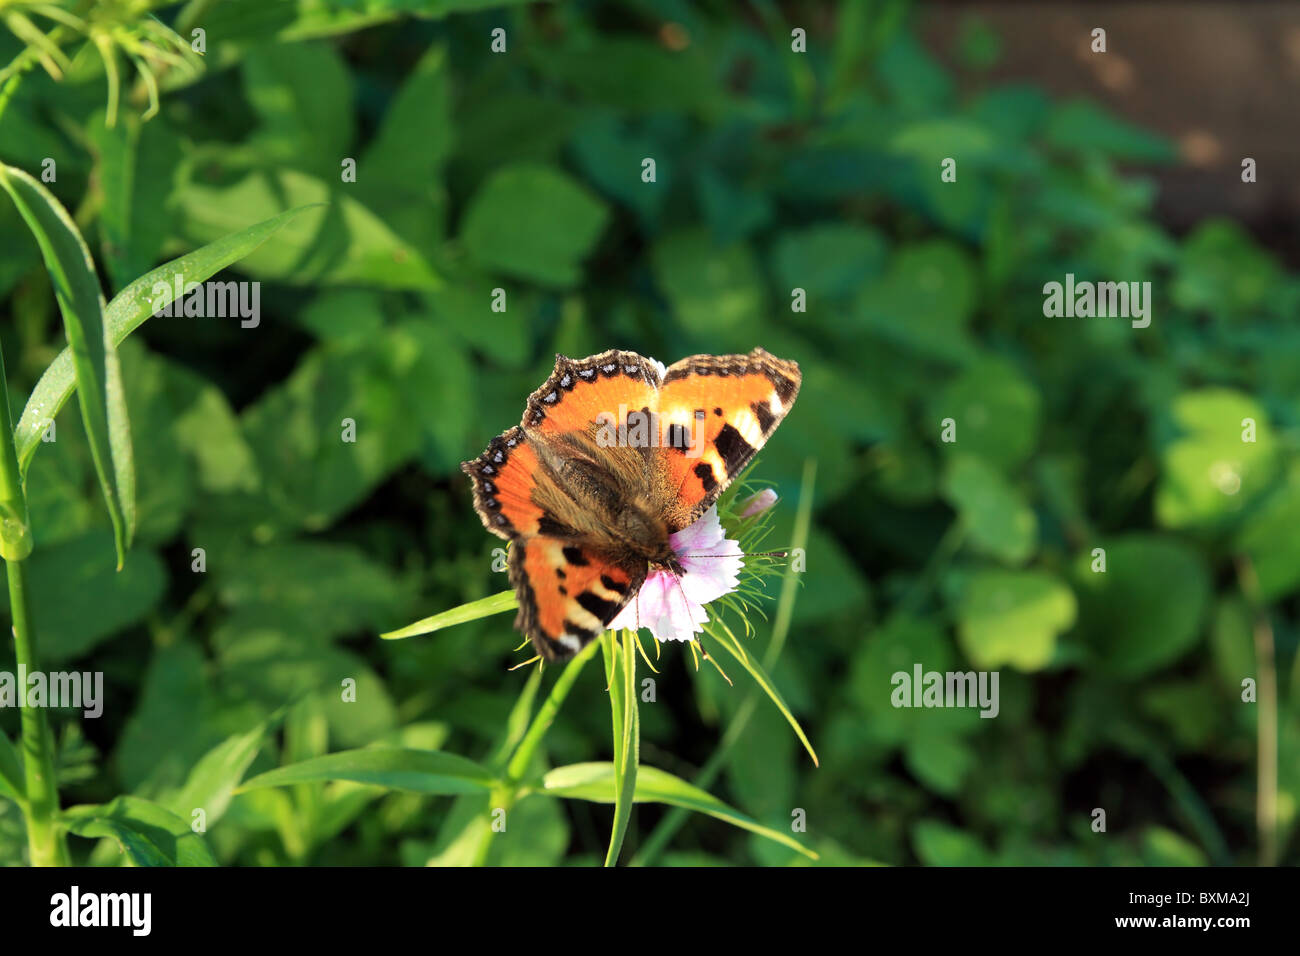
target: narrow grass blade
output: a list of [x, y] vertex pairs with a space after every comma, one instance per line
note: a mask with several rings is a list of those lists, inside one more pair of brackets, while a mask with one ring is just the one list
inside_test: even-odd
[[[310, 207], [302, 206], [285, 212], [248, 228], [224, 237], [159, 267], [129, 284], [108, 304], [103, 320], [113, 349], [166, 302], [156, 302], [155, 286], [163, 285], [173, 290], [179, 280], [182, 290], [189, 283], [203, 281], [252, 252], [275, 232]], [[71, 395], [77, 385], [72, 348], [62, 351], [45, 370], [29, 398], [15, 432], [15, 442], [20, 468], [24, 476], [48, 426]]]
[[379, 635], [384, 639], [393, 640], [429, 633], [441, 629], [517, 608], [517, 600], [514, 591], [504, 591], [497, 594], [472, 602], [457, 607], [423, 619], [403, 628]]
[[621, 644], [612, 632], [606, 632], [602, 640], [606, 658], [606, 670], [610, 694], [614, 741], [615, 813], [605, 867], [614, 866], [618, 859], [630, 820], [638, 774], [639, 752], [639, 714], [635, 683], [636, 650], [630, 632], [623, 632]]
[[[654, 767], [643, 766], [639, 769], [634, 798], [637, 803], [653, 802], [667, 804], [708, 815], [782, 844], [812, 859], [818, 859], [817, 854], [803, 846], [791, 836], [760, 824], [704, 791], [669, 773]], [[616, 797], [615, 767], [610, 761], [569, 765], [555, 769], [546, 774], [536, 792], [561, 797], [613, 804]]]
[[239, 793], [254, 789], [312, 782], [343, 780], [423, 793], [447, 795], [489, 791], [498, 781], [490, 771], [471, 760], [449, 753], [398, 748], [375, 748], [344, 751], [310, 759], [266, 772], [250, 779], [234, 792]]
[[721, 634], [716, 630], [706, 625], [705, 634], [713, 639], [715, 644], [727, 650], [753, 678], [784, 716], [804, 746], [815, 764], [819, 766], [819, 759], [808, 738], [781, 695], [764, 670], [751, 655], [746, 655], [740, 648], [733, 646], [732, 639]]
[[0, 165], [0, 184], [10, 196], [38, 242], [62, 313], [86, 435], [113, 526], [119, 570], [134, 531], [134, 474], [129, 430], [116, 358], [105, 331], [103, 297], [88, 249], [75, 225], [58, 201], [34, 178], [16, 167]]

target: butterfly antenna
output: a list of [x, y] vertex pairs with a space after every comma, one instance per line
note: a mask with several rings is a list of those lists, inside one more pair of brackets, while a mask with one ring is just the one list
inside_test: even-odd
[[746, 557], [758, 557], [763, 556], [784, 558], [789, 556], [789, 552], [784, 550], [779, 551], [757, 552], [741, 552], [738, 554], [712, 554], [680, 555], [677, 557], [696, 558], [723, 558]]

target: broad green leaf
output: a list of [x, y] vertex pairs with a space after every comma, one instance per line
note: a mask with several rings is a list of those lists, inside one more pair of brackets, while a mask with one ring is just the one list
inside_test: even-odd
[[107, 838], [115, 841], [130, 863], [137, 866], [215, 866], [216, 862], [202, 837], [195, 833], [188, 822], [160, 805], [137, 797], [123, 795], [106, 804], [72, 807], [61, 815], [70, 833], [89, 838]]
[[581, 91], [586, 101], [631, 113], [662, 111], [672, 113], [709, 112], [721, 101], [719, 87], [713, 76], [714, 67], [706, 53], [692, 47], [682, 50], [667, 50], [660, 44], [629, 35], [592, 34], [594, 42], [570, 46], [562, 56], [539, 58], [534, 67], [555, 81]]
[[1161, 450], [1161, 479], [1155, 495], [1155, 515], [1161, 525], [1171, 528], [1195, 527], [1230, 520], [1268, 486], [1276, 471], [1278, 447], [1266, 413], [1255, 398], [1226, 388], [1206, 388], [1178, 394], [1169, 411], [1178, 435]]
[[488, 179], [471, 199], [463, 220], [461, 239], [469, 253], [482, 267], [545, 285], [564, 287], [576, 285], [581, 277], [581, 265], [605, 227], [609, 214], [602, 202], [569, 177], [551, 166], [527, 163], [501, 169]]
[[206, 753], [195, 766], [180, 791], [166, 801], [167, 807], [183, 818], [191, 818], [194, 809], [203, 809], [207, 826], [212, 825], [223, 815], [229, 804], [233, 793], [261, 748], [269, 726], [269, 722], [263, 722], [245, 733], [233, 735]]
[[965, 118], [944, 117], [924, 120], [904, 126], [892, 138], [889, 145], [891, 152], [911, 158], [921, 165], [927, 175], [933, 174], [936, 178], [940, 164], [946, 157], [960, 157], [962, 165], [973, 169], [996, 148], [996, 138], [981, 124]]
[[1010, 470], [1028, 459], [1036, 447], [1041, 419], [1041, 396], [1011, 363], [1001, 359], [986, 359], [971, 366], [940, 390], [930, 404], [932, 435], [939, 436], [942, 422], [950, 417], [955, 424], [956, 442], [939, 444], [946, 454], [972, 455], [999, 469]]
[[1125, 677], [1140, 677], [1183, 656], [1199, 639], [1212, 583], [1201, 555], [1179, 539], [1148, 534], [1134, 534], [1103, 542], [1106, 562], [1104, 572], [1093, 572], [1094, 561], [1089, 553], [1081, 555], [1074, 568], [1074, 580], [1080, 603], [1080, 632], [1094, 652], [1096, 663], [1103, 671]]
[[[208, 664], [199, 641], [182, 639], [155, 649], [147, 664], [142, 660], [137, 665], [140, 671], [133, 708], [118, 736], [113, 761], [124, 789], [143, 796], [155, 796], [161, 789], [182, 787], [189, 770], [221, 736], [205, 726], [205, 717], [211, 716], [213, 694], [207, 683]], [[190, 811], [176, 810], [185, 818]]]
[[[187, 283], [203, 281], [249, 253], [304, 210], [298, 207], [218, 240], [195, 251], [163, 265], [133, 282], [112, 299], [104, 313], [104, 321], [109, 341], [114, 348], [153, 314], [157, 294], [154, 287], [161, 284], [172, 290], [178, 276], [183, 288]], [[15, 432], [15, 441], [19, 462], [24, 475], [41, 441], [42, 434], [75, 389], [76, 381], [71, 348], [65, 348], [46, 369], [29, 398]]]
[[403, 628], [379, 635], [385, 639], [399, 639], [431, 632], [484, 617], [516, 609], [518, 604], [514, 591], [505, 591], [425, 618]]
[[252, 46], [242, 61], [245, 94], [261, 125], [248, 144], [269, 164], [286, 164], [323, 177], [339, 176], [341, 159], [349, 155], [348, 150], [354, 136], [353, 122], [354, 112], [352, 78], [341, 54], [329, 43], [298, 43]]
[[968, 255], [958, 246], [948, 240], [936, 239], [899, 248], [885, 274], [866, 283], [857, 297], [854, 321], [878, 336], [922, 357], [954, 362], [965, 362], [975, 355], [976, 347], [967, 329], [977, 298], [976, 277]]
[[[253, 612], [238, 608], [210, 635], [225, 688], [233, 697], [258, 701], [268, 712], [309, 691], [318, 694], [330, 727], [330, 738], [338, 748], [361, 747], [390, 732], [397, 724], [396, 708], [386, 684], [366, 661], [357, 654], [325, 643], [312, 633], [274, 623], [267, 625], [262, 611]], [[345, 699], [340, 689], [346, 679], [355, 683], [355, 700]]]
[[1243, 523], [1237, 538], [1237, 546], [1250, 557], [1257, 577], [1261, 596], [1266, 601], [1277, 600], [1292, 592], [1300, 581], [1300, 536], [1295, 532], [1300, 525], [1300, 468], [1293, 468], [1282, 485], [1273, 491]]
[[894, 676], [901, 673], [908, 677], [908, 689], [915, 692], [915, 666], [919, 664], [923, 672], [946, 672], [958, 669], [955, 649], [938, 618], [917, 616], [899, 612], [893, 615], [858, 644], [845, 684], [852, 701], [867, 717], [873, 739], [892, 746], [905, 746], [927, 734], [955, 736], [972, 732], [981, 721], [970, 710], [963, 708], [916, 708], [912, 706], [896, 706], [899, 686]]
[[945, 823], [931, 820], [922, 820], [913, 827], [912, 835], [917, 855], [927, 866], [988, 866], [993, 864], [992, 856], [976, 837], [963, 830]]
[[[444, 46], [432, 45], [400, 87], [383, 115], [382, 122], [359, 161], [357, 187], [365, 204], [395, 231], [427, 255], [436, 255], [445, 236], [447, 199], [443, 168], [453, 146], [452, 81], [449, 57]], [[455, 289], [459, 283], [448, 283], [447, 290]], [[496, 314], [493, 319], [502, 320], [506, 315]]]
[[240, 261], [240, 270], [256, 278], [282, 281], [297, 285], [358, 284], [387, 289], [430, 291], [442, 287], [442, 281], [420, 252], [404, 240], [350, 192], [351, 186], [337, 181], [338, 171], [326, 180], [293, 169], [279, 168], [272, 171], [231, 171], [231, 179], [212, 183], [196, 180], [180, 191], [178, 198], [184, 237], [196, 243], [207, 243], [238, 228], [251, 216], [270, 217], [296, 207], [309, 207]]
[[90, 255], [76, 226], [57, 200], [35, 178], [15, 167], [0, 165], [0, 185], [8, 192], [38, 242], [63, 315], [85, 431], [113, 526], [118, 569], [122, 567], [135, 529], [134, 469], [126, 407], [114, 345], [106, 331], [103, 297]]
[[[817, 299], [836, 299], [851, 294], [862, 282], [877, 275], [883, 270], [887, 255], [887, 244], [883, 235], [874, 229], [842, 223], [815, 226], [782, 234], [776, 241], [772, 257], [773, 266], [784, 288], [804, 288], [815, 306]], [[822, 316], [821, 310], [812, 307], [810, 315]], [[826, 322], [836, 322], [833, 312]]]
[[944, 481], [944, 495], [957, 511], [967, 535], [967, 541], [976, 549], [1011, 564], [1022, 564], [1032, 555], [1037, 542], [1038, 525], [1036, 515], [1024, 498], [1000, 473], [979, 458], [964, 455], [951, 460]]
[[489, 791], [496, 781], [490, 771], [469, 759], [450, 753], [394, 748], [378, 748], [338, 752], [272, 770], [252, 778], [237, 789], [237, 793], [260, 788], [321, 781], [343, 780], [423, 793], [450, 795]]
[[20, 803], [24, 798], [26, 787], [22, 761], [18, 751], [5, 733], [0, 729], [0, 795]]
[[1172, 287], [1173, 302], [1183, 309], [1206, 311], [1217, 320], [1245, 318], [1264, 306], [1277, 289], [1283, 274], [1274, 256], [1261, 247], [1241, 224], [1231, 220], [1210, 220], [1198, 226], [1185, 240], [1179, 258], [1177, 274]]
[[1142, 852], [1145, 865], [1153, 867], [1206, 867], [1210, 862], [1205, 852], [1197, 845], [1183, 836], [1164, 827], [1152, 825], [1145, 828], [1142, 835]]
[[986, 570], [975, 573], [968, 581], [958, 609], [959, 642], [967, 657], [977, 668], [994, 669], [1005, 664], [1027, 671], [1041, 670], [1054, 655], [1057, 636], [1074, 624], [1077, 602], [1070, 589], [1052, 574], [1037, 570], [1015, 571]]
[[[639, 768], [634, 797], [635, 802], [663, 803], [708, 815], [782, 844], [816, 860], [817, 855], [786, 834], [760, 824], [704, 791], [665, 771], [644, 765]], [[546, 774], [536, 792], [555, 796], [601, 803], [614, 803], [616, 796], [615, 768], [609, 761], [568, 765], [555, 769]]]
[[[214, 562], [209, 570], [216, 578], [218, 595], [227, 606], [244, 610], [262, 623], [278, 623], [288, 630], [300, 629], [326, 639], [360, 629], [372, 629], [400, 614], [407, 595], [388, 567], [379, 564], [359, 548], [322, 541], [307, 540], [272, 543], [242, 553], [238, 560]], [[328, 603], [321, 600], [321, 595], [329, 595]]]
[[[388, 329], [369, 339], [320, 346], [307, 353], [289, 376], [268, 389], [241, 414], [244, 435], [256, 459], [262, 480], [259, 494], [216, 500], [209, 516], [224, 524], [234, 520], [246, 526], [264, 524], [268, 529], [320, 531], [366, 499], [378, 486], [423, 449], [429, 437], [413, 420], [412, 407], [426, 408], [419, 380], [428, 375], [429, 363], [422, 358], [417, 336], [404, 327]], [[445, 413], [456, 418], [459, 405], [452, 404]], [[457, 357], [454, 353], [447, 356], [451, 371]]]
[[[80, 656], [111, 636], [142, 620], [158, 603], [166, 589], [167, 574], [163, 563], [151, 549], [139, 548], [131, 562], [119, 572], [102, 559], [103, 549], [113, 543], [107, 530], [96, 530], [34, 551], [28, 562], [31, 605], [37, 609], [42, 661], [59, 662]], [[0, 596], [0, 600], [7, 608], [7, 593]]]
[[749, 247], [741, 242], [719, 247], [704, 229], [691, 229], [673, 233], [659, 240], [650, 255], [656, 280], [685, 328], [707, 328], [711, 336], [722, 336], [738, 350], [741, 337], [752, 338], [754, 324], [765, 315], [766, 295], [758, 265]]

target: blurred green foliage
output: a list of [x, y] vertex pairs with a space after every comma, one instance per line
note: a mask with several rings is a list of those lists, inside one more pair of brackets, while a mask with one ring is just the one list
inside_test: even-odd
[[[815, 770], [777, 709], [762, 701], [711, 790], [766, 825], [785, 831], [798, 807], [823, 861], [949, 864], [1195, 864], [1257, 860], [1256, 749], [1262, 703], [1242, 702], [1242, 679], [1278, 674], [1279, 836], [1284, 861], [1300, 795], [1300, 674], [1296, 656], [1300, 502], [1300, 281], [1235, 223], [1215, 220], [1175, 237], [1151, 217], [1155, 186], [1134, 170], [1173, 160], [1171, 145], [1085, 101], [1055, 101], [1032, 84], [987, 85], [979, 72], [998, 57], [998, 38], [977, 25], [964, 39], [956, 74], [921, 46], [900, 3], [778, 8], [774, 4], [584, 3], [436, 14], [481, 3], [366, 3], [364, 13], [331, 4], [223, 0], [207, 7], [205, 71], [163, 80], [161, 113], [144, 123], [138, 87], [106, 127], [102, 70], [83, 64], [62, 82], [30, 76], [0, 120], [0, 159], [33, 172], [56, 160], [54, 191], [85, 231], [110, 294], [161, 261], [302, 204], [319, 202], [232, 269], [262, 283], [262, 319], [152, 318], [119, 349], [137, 457], [138, 539], [120, 573], [75, 402], [67, 404], [29, 470], [36, 626], [49, 665], [105, 672], [107, 707], [97, 722], [56, 714], [65, 804], [148, 798], [179, 811], [204, 800], [211, 852], [220, 863], [418, 864], [447, 858], [460, 802], [339, 782], [231, 794], [221, 781], [345, 748], [395, 744], [482, 756], [494, 750], [524, 682], [506, 615], [391, 644], [376, 633], [506, 588], [457, 466], [515, 421], [558, 351], [576, 357], [619, 346], [662, 359], [763, 348], [801, 363], [805, 382], [796, 408], [763, 454], [759, 474], [782, 493], [772, 544], [789, 540], [803, 462], [818, 461], [816, 516], [789, 642], [773, 677], [822, 755]], [[657, 702], [640, 707], [643, 761], [690, 779], [712, 754], [745, 694], [674, 646], [661, 655]], [[0, 302], [15, 408], [62, 344], [59, 315], [36, 247], [10, 203], [0, 201]], [[493, 847], [492, 863], [599, 862], [613, 811], [594, 804], [525, 798]], [[890, 676], [919, 662], [927, 670], [999, 669], [1001, 713], [894, 708]], [[1153, 321], [1043, 317], [1043, 285], [1065, 277], [1153, 283]], [[546, 743], [551, 765], [611, 758], [605, 685], [589, 667]], [[787, 848], [698, 815], [687, 820], [662, 862], [783, 864], [803, 859]], [[0, 799], [0, 861], [24, 858], [19, 815]], [[639, 806], [627, 840], [632, 853], [664, 813]], [[120, 859], [108, 842], [78, 844], [97, 863]], [[792, 27], [808, 29], [808, 53], [791, 53]], [[357, 680], [357, 703], [339, 701], [340, 681]], [[493, 28], [506, 28], [507, 52], [489, 52]], [[1262, 632], [1275, 647], [1272, 663], [1255, 659]], [[943, 158], [957, 158], [957, 182], [940, 181]], [[356, 421], [356, 444], [339, 441], [343, 418]], [[0, 63], [22, 49], [0, 33]], [[1106, 833], [1091, 830], [1093, 808], [1106, 809]], [[807, 312], [790, 310], [794, 287], [806, 292]]]

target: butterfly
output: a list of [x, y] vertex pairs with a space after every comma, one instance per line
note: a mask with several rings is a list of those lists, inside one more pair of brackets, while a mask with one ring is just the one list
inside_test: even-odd
[[802, 382], [798, 365], [757, 348], [747, 355], [693, 355], [667, 367], [629, 351], [612, 350], [577, 361], [558, 354], [553, 374], [527, 400], [521, 424], [494, 438], [479, 457], [461, 465], [472, 481], [475, 508], [488, 531], [510, 542], [508, 569], [519, 607], [515, 624], [545, 661], [567, 660], [597, 636], [634, 597], [652, 569], [683, 573], [668, 538], [702, 516], [764, 444], [792, 407]]

